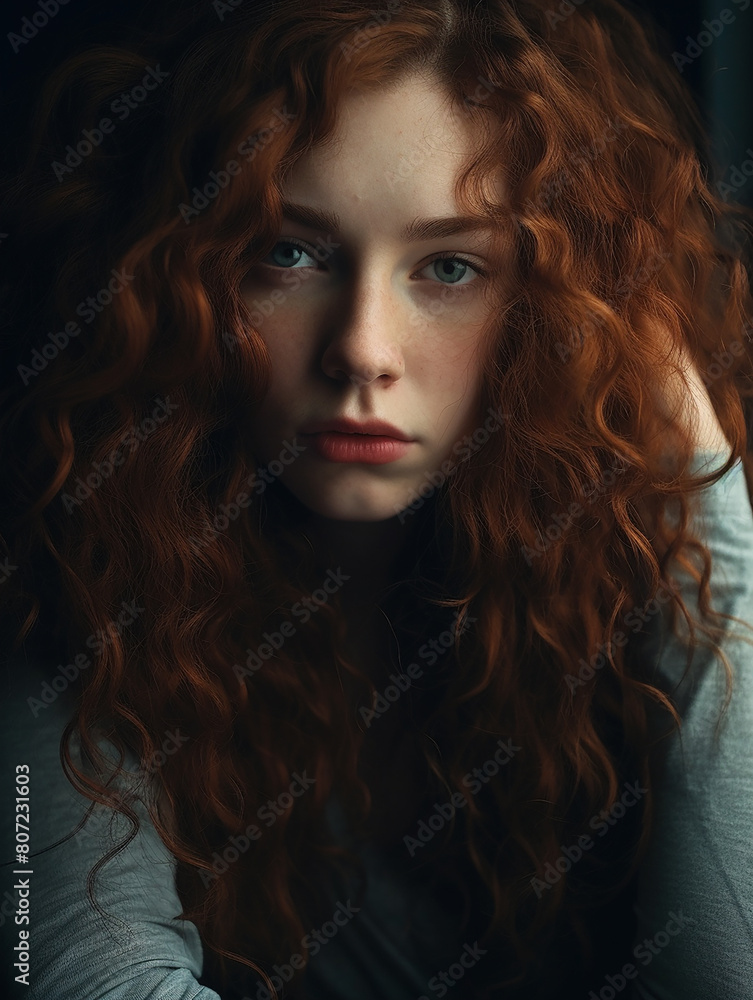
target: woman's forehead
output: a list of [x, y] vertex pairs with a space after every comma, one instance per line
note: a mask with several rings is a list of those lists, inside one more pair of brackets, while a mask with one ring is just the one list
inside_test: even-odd
[[[480, 128], [470, 115], [451, 102], [449, 94], [435, 82], [417, 74], [386, 90], [351, 93], [341, 104], [336, 131], [330, 139], [303, 154], [289, 170], [281, 186], [285, 202], [314, 206], [339, 217], [344, 226], [350, 218], [372, 210], [376, 224], [388, 214], [405, 216], [408, 222], [418, 218], [468, 216], [467, 211], [460, 211], [455, 196], [456, 179], [479, 150]], [[502, 194], [500, 178], [489, 178], [488, 196], [498, 203]]]

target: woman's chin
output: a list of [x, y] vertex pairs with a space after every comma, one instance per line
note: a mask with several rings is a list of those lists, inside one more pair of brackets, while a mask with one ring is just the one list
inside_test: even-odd
[[286, 484], [291, 493], [310, 511], [326, 518], [343, 521], [376, 522], [396, 517], [408, 508], [411, 502], [410, 490], [406, 488], [396, 489], [394, 485], [383, 488], [372, 488], [365, 490], [338, 488], [302, 489]]

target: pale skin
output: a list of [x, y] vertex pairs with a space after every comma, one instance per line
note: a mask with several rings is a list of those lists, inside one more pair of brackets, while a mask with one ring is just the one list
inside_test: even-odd
[[[458, 172], [473, 151], [474, 131], [467, 113], [449, 107], [448, 98], [436, 82], [417, 75], [390, 89], [349, 95], [344, 101], [335, 144], [311, 151], [294, 165], [283, 186], [283, 200], [339, 216], [338, 232], [317, 229], [285, 216], [277, 250], [247, 276], [241, 291], [250, 310], [278, 289], [286, 298], [258, 327], [272, 360], [272, 386], [259, 411], [255, 447], [261, 461], [274, 460], [284, 439], [292, 440], [307, 420], [346, 416], [361, 421], [373, 418], [387, 421], [416, 439], [408, 455], [386, 465], [330, 463], [308, 450], [286, 469], [281, 481], [312, 511], [307, 533], [328, 552], [329, 565], [363, 566], [340, 595], [356, 618], [389, 579], [391, 566], [416, 519], [400, 524], [395, 514], [407, 507], [427, 472], [438, 469], [457, 441], [476, 428], [481, 369], [478, 350], [489, 309], [482, 273], [490, 228], [407, 241], [403, 229], [417, 220], [462, 216], [453, 191]], [[309, 246], [308, 256], [282, 242], [289, 238]], [[454, 259], [438, 261], [440, 254]]]
[[[681, 345], [678, 354], [678, 361], [685, 374], [690, 393], [679, 376], [674, 376], [665, 383], [663, 396], [657, 401], [660, 411], [666, 415], [679, 413], [684, 426], [692, 428], [696, 449], [700, 451], [724, 452], [726, 457], [731, 449], [729, 442], [724, 434], [697, 366], [685, 345]], [[658, 335], [669, 350], [672, 345], [668, 333], [662, 330]]]
[[[486, 228], [408, 241], [403, 229], [417, 220], [464, 215], [454, 197], [454, 182], [477, 142], [470, 116], [450, 104], [440, 82], [417, 74], [387, 89], [350, 95], [343, 101], [335, 144], [314, 149], [297, 162], [283, 183], [283, 201], [339, 217], [337, 231], [305, 223], [286, 212], [276, 248], [244, 278], [242, 293], [250, 311], [278, 291], [278, 303], [257, 327], [271, 357], [272, 384], [259, 409], [254, 447], [262, 464], [277, 457], [284, 440], [293, 440], [307, 421], [345, 416], [361, 421], [374, 418], [390, 422], [415, 440], [408, 454], [386, 465], [330, 462], [308, 449], [286, 468], [281, 481], [311, 512], [307, 533], [331, 566], [347, 565], [354, 570], [340, 597], [348, 615], [353, 645], [365, 657], [374, 657], [382, 622], [374, 613], [374, 598], [389, 580], [394, 561], [416, 519], [397, 520], [428, 472], [438, 469], [458, 440], [479, 426], [477, 408], [480, 386], [482, 332], [491, 312], [483, 275], [491, 232]], [[677, 377], [668, 382], [659, 405], [664, 413], [674, 412], [681, 402], [700, 449], [729, 449], [696, 365], [682, 352], [692, 394]]]

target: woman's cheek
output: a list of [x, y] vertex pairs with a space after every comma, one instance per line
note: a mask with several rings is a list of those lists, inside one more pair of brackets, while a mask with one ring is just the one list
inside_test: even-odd
[[281, 283], [287, 286], [289, 291], [294, 292], [300, 288], [301, 282], [300, 276], [293, 270], [287, 270], [282, 276]]
[[411, 329], [417, 332], [431, 333], [435, 335], [472, 336], [485, 313], [481, 297], [471, 292], [465, 293], [457, 290], [451, 292], [427, 293], [417, 294], [411, 304], [408, 323]]

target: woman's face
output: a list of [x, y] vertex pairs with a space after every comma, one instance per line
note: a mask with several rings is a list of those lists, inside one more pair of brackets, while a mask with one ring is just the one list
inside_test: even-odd
[[[309, 509], [332, 520], [379, 521], [393, 517], [414, 501], [420, 488], [442, 479], [442, 462], [458, 463], [453, 446], [476, 428], [482, 357], [482, 333], [491, 313], [491, 297], [484, 294], [492, 233], [487, 220], [477, 221], [477, 228], [448, 235], [450, 224], [441, 231], [435, 220], [462, 216], [453, 194], [455, 179], [479, 142], [471, 118], [451, 105], [436, 81], [414, 75], [390, 90], [352, 94], [343, 102], [334, 145], [317, 147], [298, 161], [286, 177], [282, 191], [287, 208], [276, 246], [243, 280], [242, 295], [271, 357], [271, 386], [259, 408], [253, 446], [263, 467], [276, 460], [281, 481]], [[339, 419], [362, 425], [360, 434], [351, 426], [331, 427]], [[418, 222], [434, 219], [434, 228], [422, 232]], [[367, 426], [376, 420], [391, 425], [392, 430]]]

